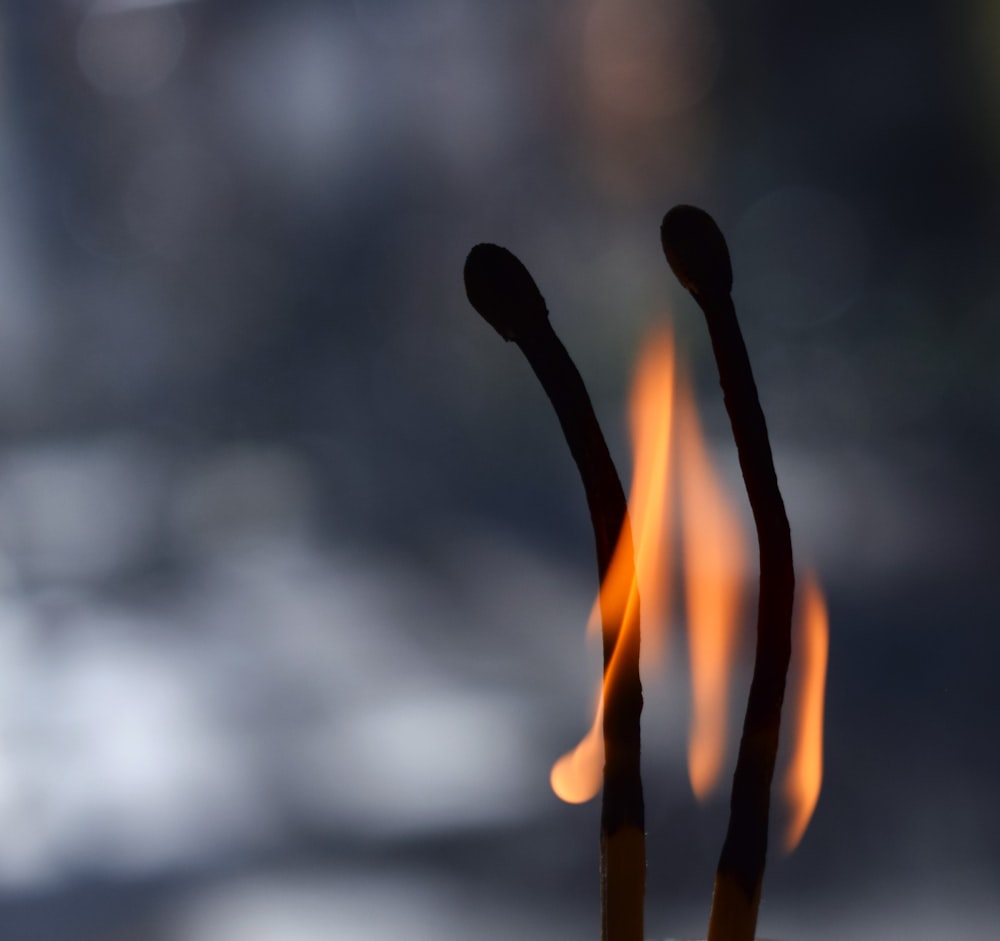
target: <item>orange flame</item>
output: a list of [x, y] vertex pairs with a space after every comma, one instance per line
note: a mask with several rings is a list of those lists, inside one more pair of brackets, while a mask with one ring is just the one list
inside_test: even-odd
[[801, 676], [795, 707], [797, 726], [791, 761], [785, 775], [782, 791], [789, 806], [790, 816], [784, 839], [785, 852], [792, 852], [799, 843], [813, 814], [821, 790], [823, 765], [823, 715], [829, 643], [829, 629], [827, 609], [819, 584], [811, 572], [804, 580], [801, 612], [796, 628], [801, 650], [795, 657], [801, 664]]
[[633, 481], [630, 496], [630, 514], [635, 542], [636, 577], [641, 588], [643, 622], [642, 647], [644, 659], [650, 663], [660, 660], [665, 652], [671, 591], [670, 578], [670, 538], [671, 528], [669, 496], [672, 430], [674, 418], [675, 362], [673, 338], [668, 331], [653, 334], [646, 344], [638, 366], [630, 400], [630, 426], [634, 451]]
[[[635, 455], [629, 506], [634, 545], [634, 574], [626, 551], [616, 550], [591, 613], [590, 629], [599, 634], [602, 612], [621, 627], [620, 638], [638, 627], [638, 584], [641, 588], [643, 612], [642, 658], [644, 671], [665, 652], [671, 595], [671, 530], [672, 442], [676, 423], [676, 457], [693, 701], [688, 758], [690, 785], [700, 801], [706, 798], [718, 782], [726, 754], [729, 696], [748, 561], [743, 525], [710, 461], [689, 383], [676, 381], [672, 335], [662, 331], [645, 343], [630, 397], [630, 421]], [[809, 577], [804, 586], [802, 626], [803, 687], [797, 701], [798, 733], [783, 791], [792, 815], [785, 844], [789, 852], [800, 840], [819, 795], [822, 760], [822, 717], [827, 648], [826, 611], [817, 581]], [[615, 676], [620, 646], [614, 652], [598, 694], [593, 724], [578, 746], [554, 763], [549, 780], [556, 795], [568, 803], [582, 803], [594, 797], [601, 789], [604, 758], [602, 723], [605, 691]]]
[[[623, 633], [637, 626], [637, 582], [641, 585], [646, 628], [643, 633], [644, 660], [662, 652], [669, 596], [667, 555], [670, 528], [667, 522], [671, 433], [674, 384], [674, 348], [670, 333], [659, 333], [645, 345], [633, 385], [630, 414], [635, 458], [630, 504], [634, 549], [634, 575], [626, 553], [617, 548], [590, 617], [590, 626], [600, 625], [600, 610], [615, 611]], [[608, 666], [593, 725], [578, 747], [555, 762], [549, 780], [556, 795], [570, 803], [581, 803], [594, 797], [600, 789], [604, 759], [602, 725], [604, 691], [614, 675], [619, 645]]]
[[687, 391], [678, 410], [682, 536], [693, 704], [688, 752], [688, 764], [691, 787], [699, 801], [707, 798], [719, 780], [725, 754], [729, 705], [728, 689], [737, 645], [743, 582], [747, 561], [741, 522], [711, 464], [694, 405], [693, 396]]
[[593, 798], [601, 789], [604, 752], [602, 727], [603, 711], [603, 694], [600, 694], [594, 722], [589, 732], [574, 749], [561, 757], [553, 766], [550, 773], [550, 784], [555, 794], [563, 801], [573, 804], [583, 803]]

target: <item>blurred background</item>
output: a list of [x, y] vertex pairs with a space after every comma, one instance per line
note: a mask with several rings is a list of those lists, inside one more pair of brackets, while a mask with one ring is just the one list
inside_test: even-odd
[[[710, 444], [739, 497], [738, 475], [701, 314], [670, 275], [658, 245], [658, 222], [673, 203], [694, 202], [712, 211], [730, 240], [739, 309], [769, 424], [799, 560], [819, 570], [831, 618], [824, 788], [812, 824], [794, 855], [771, 854], [759, 931], [789, 941], [988, 938], [1000, 917], [1000, 777], [996, 547], [999, 410], [1000, 8], [991, 0], [741, 4], [726, 0], [282, 0], [49, 0], [1, 6], [0, 56], [0, 935], [11, 941], [258, 941], [596, 938], [598, 804], [562, 805], [548, 789], [549, 765], [586, 731], [598, 666], [582, 635], [597, 581], [583, 492], [554, 418], [525, 362], [469, 309], [461, 269], [473, 243], [493, 240], [519, 253], [545, 292], [553, 322], [585, 377], [624, 479], [630, 474], [626, 405], [633, 367], [647, 331], [671, 320], [694, 383]], [[648, 937], [703, 937], [729, 782], [703, 806], [690, 795], [684, 763], [688, 700], [683, 634], [676, 634], [664, 683], [647, 685], [645, 768], [649, 838]]]

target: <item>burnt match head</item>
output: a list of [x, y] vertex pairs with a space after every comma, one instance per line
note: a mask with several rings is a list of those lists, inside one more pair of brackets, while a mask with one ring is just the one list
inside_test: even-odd
[[506, 340], [520, 340], [546, 322], [549, 315], [543, 298], [533, 279], [521, 261], [507, 249], [490, 243], [480, 243], [473, 247], [466, 260], [464, 268], [464, 280], [468, 299], [477, 312]]
[[678, 205], [671, 209], [664, 218], [661, 227], [661, 243], [668, 262], [676, 277], [685, 288], [697, 295], [718, 294], [729, 295], [732, 285], [732, 269], [728, 249], [722, 232], [709, 214], [700, 208], [688, 205]]

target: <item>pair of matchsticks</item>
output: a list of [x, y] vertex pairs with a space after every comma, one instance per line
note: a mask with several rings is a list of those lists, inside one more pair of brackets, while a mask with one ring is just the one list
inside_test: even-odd
[[[789, 524], [778, 486], [765, 421], [731, 296], [732, 270], [726, 241], [713, 219], [701, 209], [682, 205], [667, 213], [661, 227], [661, 244], [670, 267], [704, 312], [757, 533], [760, 571], [755, 662], [731, 794], [729, 823], [716, 874], [707, 941], [754, 941], [765, 864], [771, 784], [777, 756], [781, 709], [790, 654], [794, 575]], [[472, 305], [503, 338], [519, 345], [553, 405], [583, 481], [595, 537], [599, 574], [603, 584], [617, 546], [632, 556], [632, 537], [625, 495], [581, 377], [550, 324], [544, 299], [524, 265], [508, 250], [485, 242], [472, 248], [463, 270], [467, 295]], [[601, 881], [602, 941], [642, 941], [646, 867], [643, 794], [640, 767], [640, 720], [643, 701], [639, 670], [638, 603], [613, 611], [601, 595], [605, 684], [603, 726], [605, 757], [601, 820]]]

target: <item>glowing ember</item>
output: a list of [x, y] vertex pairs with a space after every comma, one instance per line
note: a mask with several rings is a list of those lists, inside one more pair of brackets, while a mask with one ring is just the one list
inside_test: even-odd
[[801, 677], [795, 704], [796, 732], [792, 757], [783, 782], [782, 793], [789, 806], [790, 816], [784, 839], [785, 850], [790, 853], [799, 843], [809, 823], [821, 790], [823, 755], [823, 715], [829, 640], [828, 614], [823, 596], [816, 578], [811, 575], [803, 580], [801, 614], [797, 626], [797, 653], [792, 653], [800, 663]]
[[717, 784], [725, 757], [730, 679], [737, 646], [743, 582], [748, 565], [740, 520], [711, 464], [690, 391], [685, 389], [686, 394], [679, 397], [678, 427], [683, 554], [693, 705], [688, 753], [689, 778], [695, 795], [703, 801]]

